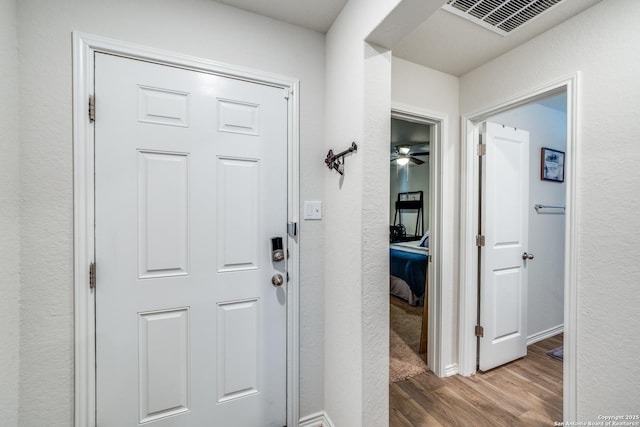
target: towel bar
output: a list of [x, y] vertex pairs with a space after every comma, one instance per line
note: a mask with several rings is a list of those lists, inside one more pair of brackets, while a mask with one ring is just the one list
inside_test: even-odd
[[[535, 204], [534, 207], [537, 213], [564, 213], [565, 209], [565, 206], [551, 205]], [[560, 210], [563, 212], [545, 212], [546, 209], [556, 210]], [[543, 210], [543, 212], [540, 211]]]

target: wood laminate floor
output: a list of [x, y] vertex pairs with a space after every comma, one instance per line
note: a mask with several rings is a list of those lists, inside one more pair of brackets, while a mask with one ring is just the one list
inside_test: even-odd
[[527, 356], [496, 369], [470, 377], [455, 376], [444, 378], [437, 378], [431, 371], [390, 385], [390, 427], [457, 426], [487, 427], [492, 426], [553, 426], [554, 421], [562, 421], [562, 362], [545, 355], [550, 350], [561, 345], [564, 337], [560, 334], [529, 346]]

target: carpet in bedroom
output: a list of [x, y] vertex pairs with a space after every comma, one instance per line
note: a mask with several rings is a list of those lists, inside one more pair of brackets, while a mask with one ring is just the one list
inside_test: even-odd
[[407, 344], [414, 352], [418, 353], [421, 333], [423, 307], [416, 307], [412, 306], [402, 299], [390, 295], [390, 328], [396, 332]]
[[417, 375], [426, 371], [427, 367], [424, 361], [417, 353], [419, 347], [422, 318], [421, 319], [423, 307], [414, 307], [399, 299], [391, 296], [390, 313], [390, 333], [389, 382], [394, 383]]

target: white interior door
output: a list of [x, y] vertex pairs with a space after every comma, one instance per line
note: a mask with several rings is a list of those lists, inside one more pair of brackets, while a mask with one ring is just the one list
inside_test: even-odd
[[204, 73], [103, 54], [96, 54], [95, 83], [96, 109], [95, 134], [96, 259], [97, 267], [96, 303], [97, 423], [100, 427], [157, 426], [282, 426], [286, 425], [286, 284], [273, 286], [271, 279], [276, 273], [286, 277], [286, 261], [271, 261], [271, 237], [282, 237], [286, 251], [287, 191], [287, 102], [282, 89]]
[[482, 158], [481, 234], [485, 236], [485, 243], [480, 256], [480, 324], [484, 329], [479, 348], [479, 369], [485, 371], [526, 355], [527, 283], [526, 261], [522, 255], [527, 251], [528, 239], [529, 167], [529, 132], [487, 122], [484, 125], [483, 141], [486, 145], [486, 153]]

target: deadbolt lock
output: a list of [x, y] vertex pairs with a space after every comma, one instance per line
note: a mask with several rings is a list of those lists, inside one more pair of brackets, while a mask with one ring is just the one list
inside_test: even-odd
[[272, 251], [272, 261], [277, 262], [284, 260], [284, 258], [283, 241], [281, 237], [275, 237], [271, 239]]

